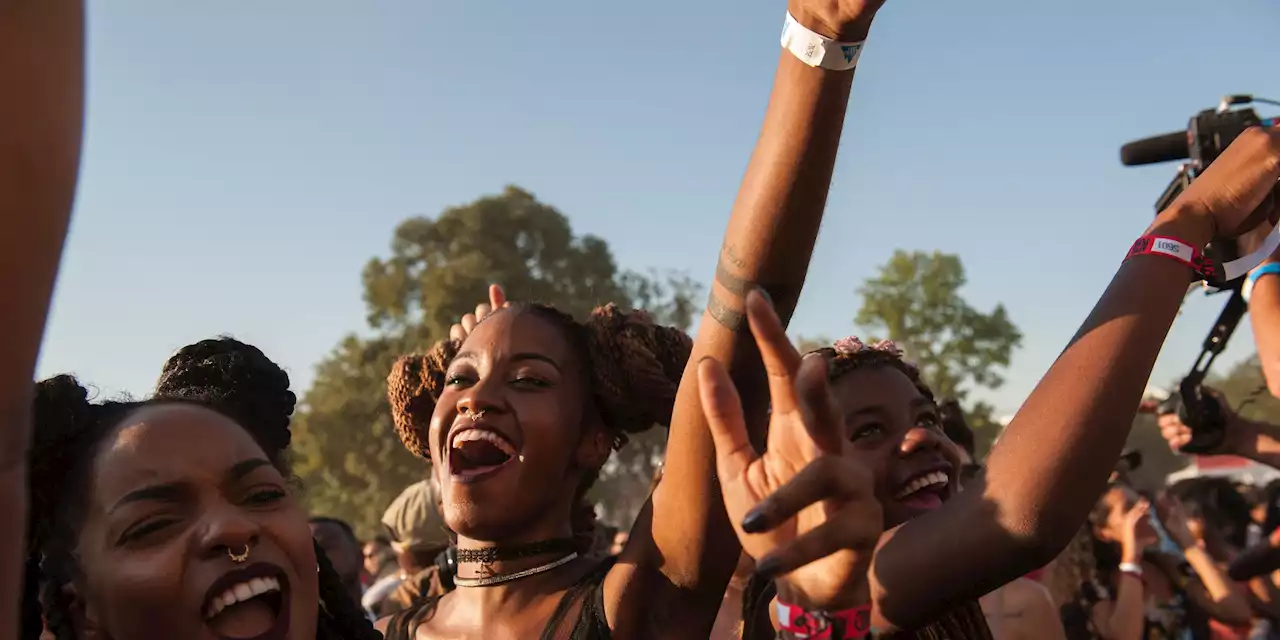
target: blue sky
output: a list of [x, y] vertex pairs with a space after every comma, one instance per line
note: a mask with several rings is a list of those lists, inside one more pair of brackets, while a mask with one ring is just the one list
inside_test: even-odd
[[[286, 366], [300, 390], [309, 386], [313, 365], [346, 333], [364, 326], [359, 271], [372, 255], [385, 254], [394, 225], [409, 215], [430, 214], [517, 183], [568, 214], [576, 231], [606, 237], [622, 267], [683, 269], [706, 281], [712, 273], [724, 222], [760, 123], [777, 57], [783, 3], [774, 0], [477, 2], [278, 0], [268, 3], [115, 0], [90, 3], [88, 123], [81, 192], [39, 373], [75, 372], [105, 393], [145, 393], [174, 348], [223, 332], [257, 344]], [[859, 303], [853, 289], [897, 248], [959, 252], [969, 271], [968, 299], [983, 309], [1002, 301], [1026, 336], [1002, 389], [984, 394], [1006, 412], [1018, 406], [1086, 315], [1129, 245], [1143, 229], [1175, 167], [1122, 168], [1116, 150], [1126, 140], [1173, 130], [1227, 93], [1279, 94], [1274, 65], [1280, 6], [1271, 0], [1127, 0], [936, 2], [890, 0], [879, 16], [858, 73], [826, 219], [793, 332], [806, 335], [844, 336]], [[1153, 380], [1166, 383], [1185, 372], [1223, 299], [1195, 295], [1175, 326]], [[1247, 327], [1234, 338], [1227, 365], [1253, 351]]]

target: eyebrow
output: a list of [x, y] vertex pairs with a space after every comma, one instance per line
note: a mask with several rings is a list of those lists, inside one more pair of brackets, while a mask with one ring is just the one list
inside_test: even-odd
[[[174, 482], [147, 486], [127, 493], [112, 506], [107, 513], [113, 513], [129, 504], [147, 501], [177, 503], [188, 493], [181, 483]], [[268, 460], [260, 458], [255, 458], [239, 462], [231, 466], [225, 474], [227, 482], [237, 482], [254, 471], [265, 466], [272, 466]]]
[[[508, 360], [512, 362], [516, 362], [532, 360], [543, 362], [555, 368], [557, 372], [561, 372], [561, 367], [555, 360], [547, 356], [541, 354], [530, 352], [519, 352], [511, 355]], [[477, 360], [477, 354], [470, 351], [464, 351], [459, 353], [454, 357], [454, 361], [465, 360]]]
[[[859, 409], [849, 413], [845, 419], [866, 415], [884, 413], [885, 409], [883, 405], [876, 404]], [[936, 409], [936, 404], [927, 398], [923, 397], [912, 398], [909, 404], [912, 409], [918, 409], [922, 408], [931, 409]]]

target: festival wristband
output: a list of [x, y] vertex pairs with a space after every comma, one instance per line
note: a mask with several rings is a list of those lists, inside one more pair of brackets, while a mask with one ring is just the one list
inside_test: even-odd
[[1118, 569], [1121, 574], [1125, 574], [1133, 576], [1141, 580], [1144, 576], [1143, 568], [1139, 564], [1133, 563], [1120, 563]]
[[1242, 289], [1242, 294], [1246, 302], [1250, 300], [1256, 281], [1262, 277], [1267, 275], [1280, 274], [1280, 263], [1271, 263], [1262, 266], [1252, 271], [1247, 278]]
[[794, 638], [806, 640], [843, 640], [869, 638], [871, 606], [867, 605], [834, 612], [820, 611], [811, 611], [775, 600], [776, 612], [780, 630], [787, 632]]
[[788, 11], [781, 39], [781, 46], [809, 66], [836, 71], [847, 71], [855, 69], [865, 42], [848, 43], [836, 41], [813, 31], [799, 23]]
[[1126, 257], [1126, 261], [1135, 257], [1145, 255], [1157, 255], [1172, 259], [1184, 264], [1191, 268], [1195, 274], [1207, 280], [1215, 281], [1217, 277], [1216, 266], [1210, 261], [1206, 260], [1200, 251], [1192, 246], [1180, 240], [1165, 236], [1148, 235], [1138, 238], [1131, 247]]

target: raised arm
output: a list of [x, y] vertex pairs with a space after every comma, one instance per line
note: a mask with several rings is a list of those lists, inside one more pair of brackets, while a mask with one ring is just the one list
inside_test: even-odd
[[[1152, 367], [1188, 285], [1191, 268], [1163, 256], [1139, 256], [1124, 262], [1081, 328], [1026, 401], [988, 458], [985, 487], [964, 491], [941, 508], [907, 523], [888, 536], [874, 560], [871, 579], [881, 625], [914, 626], [1047, 563], [1066, 545], [1100, 495], [1123, 446]], [[1155, 221], [1146, 233], [1173, 237], [1201, 250], [1214, 235], [1237, 236], [1247, 216], [1256, 209], [1280, 179], [1280, 130], [1253, 128], [1245, 133]], [[948, 531], [948, 545], [937, 545], [937, 531]]]
[[[755, 441], [762, 441], [767, 406], [763, 370], [744, 319], [745, 295], [754, 288], [767, 290], [783, 322], [789, 320], [800, 294], [826, 201], [853, 76], [852, 71], [831, 71], [807, 66], [789, 52], [782, 51], [762, 130], [734, 205], [719, 255], [710, 297], [676, 401], [662, 480], [634, 526], [627, 548], [605, 584], [607, 615], [614, 629], [636, 629], [652, 616], [665, 615], [650, 628], [664, 637], [707, 637], [740, 550], [726, 514], [715, 475], [715, 452], [699, 402], [696, 363], [709, 356], [729, 366], [745, 398], [757, 400], [746, 408]], [[790, 0], [790, 11], [805, 27], [844, 42], [862, 41], [882, 0]]]
[[[73, 199], [80, 149], [83, 103], [83, 0], [5, 0], [0, 3], [0, 125], [0, 291], [4, 292], [0, 356], [0, 508], [9, 522], [26, 522], [25, 455], [29, 432], [30, 396], [36, 361]], [[16, 638], [23, 566], [23, 527], [0, 526], [0, 638]]]

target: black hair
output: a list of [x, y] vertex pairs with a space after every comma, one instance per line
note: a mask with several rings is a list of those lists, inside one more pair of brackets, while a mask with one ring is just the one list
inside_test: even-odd
[[309, 522], [313, 524], [329, 524], [338, 527], [355, 547], [360, 547], [360, 542], [351, 525], [345, 521], [337, 518], [325, 516], [314, 516], [310, 518]]
[[[530, 313], [559, 327], [583, 363], [589, 387], [589, 398], [613, 440], [615, 450], [627, 444], [629, 434], [641, 433], [657, 425], [669, 426], [678, 386], [691, 352], [692, 340], [684, 331], [655, 324], [646, 311], [627, 312], [612, 304], [596, 308], [583, 323], [550, 306], [539, 304], [515, 304], [499, 311], [503, 313]], [[388, 394], [397, 431], [407, 449], [429, 461], [428, 425], [437, 400], [445, 388], [447, 369], [461, 347], [461, 341], [449, 340], [438, 342], [427, 354], [404, 356], [397, 361], [388, 379]], [[587, 474], [577, 488], [572, 518], [574, 534], [582, 551], [589, 551], [594, 541], [595, 511], [584, 497], [599, 475], [597, 470]]]
[[[252, 436], [270, 460], [284, 475], [289, 476], [288, 452], [290, 420], [297, 398], [289, 389], [289, 376], [255, 347], [229, 338], [216, 338], [186, 346], [166, 362], [154, 396], [146, 401], [89, 402], [88, 391], [72, 376], [62, 375], [37, 383], [33, 413], [34, 437], [28, 456], [30, 507], [28, 526], [28, 564], [38, 576], [29, 576], [23, 599], [24, 615], [23, 640], [36, 640], [42, 631], [34, 622], [41, 618], [57, 640], [74, 640], [64, 587], [74, 583], [80, 569], [72, 552], [83, 515], [92, 464], [105, 437], [138, 408], [163, 404], [184, 403], [205, 407], [234, 420]], [[316, 546], [321, 610], [316, 640], [373, 640], [379, 637], [357, 603], [353, 603], [324, 553]]]

